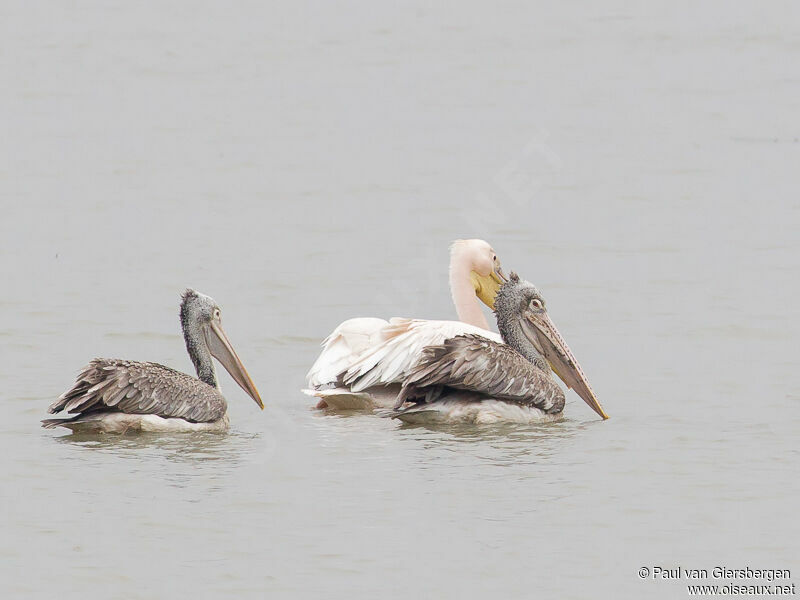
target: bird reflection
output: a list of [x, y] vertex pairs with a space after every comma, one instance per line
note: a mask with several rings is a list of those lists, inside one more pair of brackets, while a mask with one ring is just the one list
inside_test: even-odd
[[157, 462], [162, 460], [178, 464], [195, 464], [210, 461], [227, 463], [232, 466], [239, 464], [258, 447], [252, 442], [261, 436], [257, 433], [230, 432], [227, 437], [212, 433], [199, 433], [168, 436], [161, 434], [148, 433], [126, 436], [110, 436], [102, 434], [79, 433], [53, 438], [56, 442], [81, 449], [115, 456], [122, 459], [144, 460]]
[[437, 448], [459, 453], [467, 453], [499, 466], [508, 466], [544, 462], [557, 455], [576, 434], [587, 427], [589, 423], [567, 419], [555, 422], [536, 424], [499, 423], [480, 425], [466, 423], [416, 424], [403, 424], [398, 430], [410, 439], [427, 449]]

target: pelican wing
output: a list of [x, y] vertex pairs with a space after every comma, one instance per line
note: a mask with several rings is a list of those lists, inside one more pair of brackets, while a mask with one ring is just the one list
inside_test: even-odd
[[227, 405], [219, 391], [198, 379], [156, 363], [97, 358], [91, 361], [80, 373], [74, 385], [49, 407], [49, 413], [57, 413], [65, 410], [70, 414], [103, 411], [113, 411], [131, 414], [151, 414], [166, 418], [172, 417], [181, 418], [191, 422], [208, 422], [217, 420], [225, 414]]
[[316, 388], [333, 382], [353, 364], [357, 362], [362, 355], [385, 340], [382, 331], [390, 325], [386, 320], [377, 318], [354, 318], [343, 322], [324, 340], [322, 351], [308, 373], [307, 378], [309, 387]]
[[458, 321], [438, 321], [415, 319], [393, 318], [381, 331], [381, 340], [362, 352], [356, 361], [351, 364], [340, 376], [343, 383], [349, 386], [352, 391], [359, 392], [375, 386], [402, 383], [407, 377], [417, 362], [423, 355], [423, 351], [426, 347], [443, 343], [446, 339], [465, 334], [469, 334], [479, 340], [501, 342], [500, 336], [490, 331]]
[[500, 399], [528, 406], [533, 406], [549, 414], [562, 412], [565, 400], [564, 394], [560, 387], [510, 346], [475, 335], [459, 335], [436, 345], [425, 348], [423, 355], [404, 382], [396, 406], [400, 406], [405, 400], [424, 399], [429, 402], [435, 401], [446, 387], [475, 392], [488, 399]]

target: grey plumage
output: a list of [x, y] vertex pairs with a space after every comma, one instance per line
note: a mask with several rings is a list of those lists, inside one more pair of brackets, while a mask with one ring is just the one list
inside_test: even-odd
[[476, 335], [464, 335], [446, 340], [442, 345], [426, 347], [423, 356], [405, 382], [397, 400], [397, 408], [407, 401], [421, 401], [431, 403], [446, 395], [448, 388], [479, 393], [476, 400], [483, 396], [535, 407], [549, 414], [561, 412], [564, 406], [565, 398], [563, 391], [544, 370], [535, 367], [524, 357], [510, 346], [498, 343]]
[[[454, 395], [472, 402], [493, 399], [528, 407], [534, 407], [549, 415], [562, 413], [565, 403], [564, 391], [553, 381], [552, 371], [546, 361], [528, 339], [523, 329], [524, 315], [532, 311], [544, 310], [544, 302], [535, 286], [513, 274], [500, 290], [495, 301], [495, 310], [499, 330], [505, 345], [478, 335], [462, 335], [445, 340], [442, 344], [428, 347], [403, 384], [395, 406], [397, 410], [406, 400], [421, 405], [432, 405]], [[418, 412], [422, 407], [407, 409]]]
[[220, 361], [236, 382], [263, 408], [263, 403], [253, 383], [222, 329], [220, 308], [211, 298], [192, 290], [186, 290], [181, 300], [180, 319], [187, 350], [198, 374], [196, 378], [156, 363], [116, 359], [96, 358], [83, 368], [72, 387], [49, 407], [49, 413], [66, 412], [77, 416], [66, 419], [47, 419], [42, 422], [43, 427], [51, 428], [62, 425], [68, 428], [102, 432], [149, 431], [221, 431], [228, 428], [227, 404], [219, 389], [212, 356]]
[[[157, 363], [97, 358], [84, 367], [74, 385], [49, 407], [48, 412], [57, 413], [64, 411], [73, 414], [115, 411], [130, 414], [151, 414], [166, 418], [174, 417], [197, 423], [214, 421], [226, 414], [227, 402], [217, 389], [198, 379]], [[62, 419], [50, 419], [44, 426], [50, 429], [60, 424]]]

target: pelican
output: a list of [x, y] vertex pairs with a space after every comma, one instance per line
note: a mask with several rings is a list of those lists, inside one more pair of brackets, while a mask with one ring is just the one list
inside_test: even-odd
[[433, 345], [460, 334], [478, 334], [500, 343], [500, 337], [491, 331], [480, 307], [479, 301], [493, 309], [496, 294], [505, 280], [500, 261], [489, 243], [480, 239], [456, 240], [451, 246], [450, 253], [449, 280], [452, 298], [460, 321], [449, 321], [397, 318], [387, 320], [376, 318], [355, 318], [343, 322], [324, 340], [322, 352], [307, 375], [308, 388], [303, 392], [320, 398], [317, 408], [354, 409], [391, 408], [402, 383], [426, 346]]
[[75, 432], [110, 433], [124, 433], [128, 431], [167, 432], [225, 432], [229, 426], [226, 401], [220, 391], [212, 356], [222, 364], [232, 377], [255, 401], [263, 411], [264, 406], [256, 388], [222, 328], [220, 308], [212, 298], [188, 288], [183, 295], [180, 307], [180, 319], [187, 350], [197, 372], [196, 378], [157, 363], [99, 358], [92, 360], [80, 373], [74, 385], [49, 407], [48, 412], [58, 413], [64, 410], [77, 416], [65, 419], [48, 419], [41, 422], [45, 428], [64, 426]]
[[500, 288], [495, 301], [495, 313], [503, 344], [479, 335], [469, 334], [452, 337], [440, 344], [427, 347], [404, 381], [394, 407], [398, 410], [406, 401], [417, 404], [391, 415], [409, 423], [463, 421], [478, 423], [511, 422], [546, 422], [561, 419], [566, 396], [553, 377], [553, 371], [603, 419], [609, 418], [599, 403], [576, 359], [548, 315], [544, 300], [537, 288], [512, 272], [507, 283]]

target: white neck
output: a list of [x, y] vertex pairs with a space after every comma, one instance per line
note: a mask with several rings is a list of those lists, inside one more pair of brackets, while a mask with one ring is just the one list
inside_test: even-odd
[[455, 251], [451, 254], [449, 280], [452, 298], [460, 321], [478, 327], [488, 330], [489, 328], [487, 321], [481, 309], [471, 281], [471, 269], [468, 257], [461, 253]]

